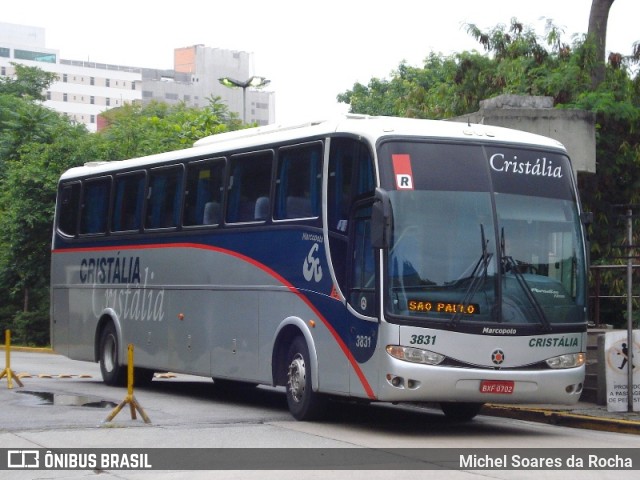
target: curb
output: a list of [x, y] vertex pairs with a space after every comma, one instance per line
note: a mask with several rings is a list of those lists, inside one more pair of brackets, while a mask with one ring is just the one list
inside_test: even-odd
[[640, 421], [627, 420], [586, 415], [554, 410], [495, 405], [488, 404], [483, 407], [481, 413], [485, 415], [523, 420], [569, 427], [618, 433], [624, 433], [640, 435]]

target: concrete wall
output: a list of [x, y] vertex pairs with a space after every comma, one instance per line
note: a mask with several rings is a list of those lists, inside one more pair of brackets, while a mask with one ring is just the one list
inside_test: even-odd
[[571, 159], [576, 172], [596, 173], [595, 113], [579, 110], [569, 110], [553, 108], [553, 99], [549, 97], [541, 97], [510, 95], [503, 95], [480, 102], [480, 110], [474, 113], [458, 117], [449, 120], [484, 124], [517, 129], [550, 137], [561, 142], [567, 150]]

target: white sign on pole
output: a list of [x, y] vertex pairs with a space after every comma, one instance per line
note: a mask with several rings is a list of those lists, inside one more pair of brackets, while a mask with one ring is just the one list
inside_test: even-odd
[[[605, 351], [607, 398], [607, 411], [612, 412], [628, 412], [628, 369], [630, 365], [629, 358], [628, 331], [614, 331], [605, 333]], [[634, 330], [632, 339], [633, 349], [633, 411], [640, 411], [640, 330]]]

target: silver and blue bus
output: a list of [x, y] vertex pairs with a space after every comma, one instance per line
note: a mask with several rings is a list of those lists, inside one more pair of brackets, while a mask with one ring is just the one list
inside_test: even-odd
[[339, 119], [291, 127], [261, 127], [207, 137], [188, 149], [122, 161], [92, 162], [64, 173], [59, 181], [52, 249], [51, 286], [52, 297], [51, 336], [54, 350], [73, 359], [99, 362], [104, 382], [115, 386], [125, 380], [127, 344], [135, 345], [136, 382], [153, 379], [153, 372], [168, 371], [211, 377], [216, 383], [285, 386], [288, 407], [297, 420], [319, 417], [331, 396], [366, 401], [437, 403], [451, 419], [471, 419], [484, 403], [573, 404], [580, 399], [585, 373], [587, 310], [587, 272], [584, 223], [571, 164], [564, 146], [551, 139], [508, 129], [451, 122], [349, 115]]

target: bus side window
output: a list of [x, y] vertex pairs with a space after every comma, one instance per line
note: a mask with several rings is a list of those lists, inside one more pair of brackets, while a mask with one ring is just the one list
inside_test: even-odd
[[322, 145], [319, 141], [313, 144], [280, 149], [279, 153], [277, 185], [274, 218], [279, 219], [306, 218], [319, 216], [320, 211], [321, 189]]
[[151, 170], [147, 198], [148, 202], [147, 206], [145, 227], [150, 229], [161, 228], [168, 228], [177, 226], [179, 221], [182, 177], [182, 167], [176, 168], [160, 168]]
[[226, 222], [231, 223], [261, 221], [267, 220], [269, 215], [272, 165], [273, 161], [273, 151], [265, 151], [256, 153], [236, 155], [231, 158], [228, 199], [227, 203]]
[[363, 206], [358, 208], [353, 218], [354, 223], [353, 230], [353, 260], [351, 268], [351, 280], [349, 300], [352, 306], [361, 314], [371, 316], [375, 316], [375, 270], [374, 251], [371, 241], [371, 205]]
[[374, 173], [371, 154], [366, 144], [351, 138], [331, 138], [329, 162], [329, 172], [327, 198], [327, 215], [329, 232], [334, 234], [329, 236], [331, 256], [337, 280], [341, 290], [346, 296], [346, 266], [349, 262], [347, 246], [350, 210], [354, 199], [365, 193], [375, 191]]
[[142, 209], [144, 200], [145, 172], [136, 172], [136, 173], [117, 176], [114, 183], [114, 193], [111, 231], [128, 231], [137, 230], [141, 227], [142, 219]]
[[373, 193], [375, 186], [374, 172], [371, 155], [366, 145], [361, 142], [348, 138], [332, 138], [329, 164], [328, 203], [328, 210], [329, 230], [345, 233], [348, 227], [348, 217], [352, 202], [357, 197], [369, 192]]
[[210, 161], [201, 161], [190, 163], [187, 167], [187, 182], [185, 194], [184, 213], [184, 218], [183, 222], [185, 226], [206, 225], [216, 225], [221, 223], [222, 216], [223, 187], [225, 163], [223, 158]]
[[74, 182], [74, 183], [63, 185], [60, 190], [58, 199], [59, 207], [58, 227], [59, 231], [69, 236], [75, 236], [77, 232], [77, 224], [79, 211], [80, 201], [81, 184], [78, 182]]
[[84, 183], [81, 211], [80, 234], [91, 234], [106, 233], [109, 208], [109, 203], [111, 180], [108, 176], [94, 180], [89, 180]]

